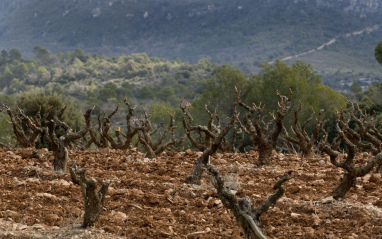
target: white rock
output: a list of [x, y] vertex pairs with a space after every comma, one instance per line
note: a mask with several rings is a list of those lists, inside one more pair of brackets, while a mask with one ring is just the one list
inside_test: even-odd
[[113, 210], [112, 215], [118, 219], [118, 220], [122, 220], [122, 221], [127, 219], [128, 217], [125, 213], [121, 212], [114, 212]]
[[73, 182], [69, 182], [63, 179], [57, 180], [58, 179], [51, 181], [50, 180], [50, 184], [58, 186], [70, 186], [72, 183]]
[[69, 186], [72, 184], [63, 179], [59, 179], [61, 180], [58, 180], [59, 185], [65, 186]]
[[56, 199], [56, 196], [49, 193], [36, 193], [36, 196], [39, 197], [43, 197], [51, 199]]
[[35, 230], [40, 230], [44, 229], [44, 226], [39, 224], [34, 224], [34, 225], [30, 227]]
[[26, 182], [34, 183], [34, 182], [38, 183], [41, 181], [37, 178], [29, 178], [25, 180], [27, 181]]
[[293, 213], [292, 211], [291, 216], [292, 218], [296, 218], [300, 216], [302, 214]]
[[364, 183], [368, 182], [371, 176], [370, 174], [366, 174], [362, 179], [362, 180]]
[[334, 200], [333, 196], [331, 196], [326, 198], [325, 198], [321, 200], [321, 203], [325, 204], [330, 203], [332, 203]]
[[215, 201], [214, 199], [214, 205], [218, 205], [217, 206], [223, 203], [221, 201], [220, 199], [216, 199]]
[[22, 225], [17, 229], [20, 230], [24, 230], [28, 227], [26, 225]]

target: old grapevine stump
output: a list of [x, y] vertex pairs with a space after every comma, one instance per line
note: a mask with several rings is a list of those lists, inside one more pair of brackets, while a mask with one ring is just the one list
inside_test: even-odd
[[69, 168], [69, 170], [73, 183], [81, 186], [81, 188], [84, 199], [85, 210], [84, 219], [82, 226], [84, 228], [94, 225], [94, 224], [98, 219], [103, 210], [103, 206], [106, 193], [108, 189], [109, 183], [104, 183], [98, 192], [96, 192], [97, 185], [97, 181], [91, 177], [86, 179], [86, 169], [79, 169], [74, 161]]
[[276, 182], [274, 187], [277, 191], [273, 194], [269, 196], [267, 200], [261, 205], [255, 208], [253, 206], [251, 200], [247, 198], [243, 198], [239, 199], [229, 190], [224, 186], [224, 181], [218, 170], [211, 165], [208, 165], [206, 169], [208, 174], [210, 174], [211, 184], [216, 188], [218, 195], [222, 202], [224, 206], [232, 211], [236, 219], [240, 225], [243, 229], [244, 233], [244, 238], [249, 239], [266, 239], [260, 227], [260, 216], [268, 210], [272, 206], [276, 204], [277, 200], [283, 196], [285, 192], [283, 185], [286, 181], [290, 179], [290, 172], [284, 177], [280, 179]]

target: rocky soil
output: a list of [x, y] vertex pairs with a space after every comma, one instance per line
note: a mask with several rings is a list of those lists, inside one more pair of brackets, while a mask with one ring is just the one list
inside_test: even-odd
[[[241, 238], [243, 234], [230, 211], [225, 209], [205, 174], [201, 185], [185, 185], [183, 181], [192, 168], [193, 161], [198, 157], [199, 153], [188, 150], [180, 153], [165, 153], [156, 159], [147, 159], [144, 154], [134, 150], [124, 151], [103, 150], [99, 151], [71, 151], [70, 156], [80, 167], [87, 169], [87, 175], [95, 178], [100, 184], [104, 180], [110, 180], [111, 184], [105, 202], [105, 210], [94, 227], [86, 230], [81, 229], [83, 209], [83, 200], [79, 186], [73, 184], [68, 173], [58, 174], [52, 171], [52, 154], [46, 150], [22, 149], [0, 149], [0, 238], [202, 238]], [[231, 190], [235, 190], [238, 197], [250, 197], [255, 205], [261, 204], [273, 191], [274, 182], [284, 176], [287, 172], [292, 171], [293, 178], [285, 183], [286, 195], [279, 200], [274, 208], [262, 215], [262, 225], [268, 238], [339, 238], [378, 239], [382, 238], [382, 191], [380, 174], [370, 174], [357, 180], [356, 189], [352, 189], [344, 200], [334, 201], [329, 194], [338, 184], [343, 171], [330, 164], [328, 157], [302, 158], [297, 155], [286, 155], [274, 153], [272, 165], [260, 168], [254, 166], [258, 156], [255, 151], [243, 154], [216, 154], [210, 162], [225, 176], [227, 185]], [[366, 155], [359, 155], [358, 161], [361, 165], [371, 158]]]

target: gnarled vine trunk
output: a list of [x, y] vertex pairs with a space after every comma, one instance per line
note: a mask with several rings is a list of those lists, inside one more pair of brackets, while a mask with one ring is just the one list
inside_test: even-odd
[[78, 169], [76, 164], [74, 162], [69, 168], [70, 175], [73, 183], [79, 185], [81, 189], [84, 199], [84, 208], [85, 206], [84, 221], [81, 227], [85, 228], [93, 225], [99, 218], [103, 210], [105, 197], [108, 189], [109, 183], [103, 183], [103, 184], [98, 192], [96, 192], [97, 186], [97, 181], [93, 178], [86, 178], [86, 169]]

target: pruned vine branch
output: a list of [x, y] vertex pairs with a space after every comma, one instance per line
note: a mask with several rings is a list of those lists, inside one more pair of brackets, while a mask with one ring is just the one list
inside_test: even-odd
[[244, 231], [245, 238], [250, 239], [262, 239], [266, 238], [262, 232], [260, 222], [260, 216], [264, 213], [271, 207], [275, 205], [278, 199], [282, 197], [285, 192], [285, 189], [283, 185], [290, 177], [290, 172], [284, 177], [276, 182], [274, 187], [277, 191], [273, 194], [269, 196], [267, 200], [261, 205], [255, 208], [253, 208], [252, 204], [250, 199], [246, 198], [239, 199], [227, 189], [224, 185], [224, 181], [218, 170], [211, 165], [208, 165], [206, 170], [208, 174], [210, 174], [211, 183], [216, 189], [220, 199], [225, 207], [233, 211], [234, 215], [236, 219], [243, 229]]

